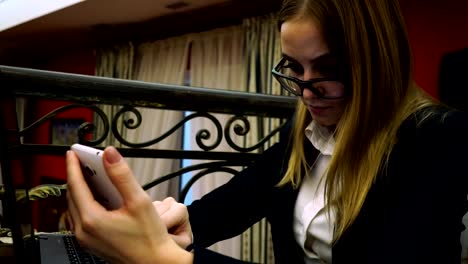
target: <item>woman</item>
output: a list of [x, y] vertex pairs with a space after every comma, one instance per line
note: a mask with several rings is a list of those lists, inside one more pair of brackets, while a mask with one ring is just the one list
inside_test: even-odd
[[[460, 233], [463, 229], [461, 219], [467, 208], [467, 174], [463, 167], [466, 156], [468, 125], [463, 114], [438, 105], [418, 88], [413, 80], [410, 48], [397, 0], [285, 0], [279, 15], [279, 21], [283, 58], [272, 72], [283, 88], [300, 97], [289, 138], [272, 147], [257, 161], [226, 184], [210, 193], [187, 208], [171, 199], [154, 203], [154, 210], [148, 197], [131, 176], [131, 172], [113, 147], [107, 149], [105, 167], [126, 201], [124, 207], [115, 211], [106, 211], [93, 200], [84, 183], [75, 155], [68, 152], [69, 205], [77, 238], [95, 253], [115, 262], [130, 263], [231, 263], [236, 261], [208, 251], [203, 248], [221, 240], [237, 235], [265, 216], [270, 222], [276, 263], [460, 263]], [[195, 249], [193, 254], [184, 250], [192, 241], [192, 229]]]

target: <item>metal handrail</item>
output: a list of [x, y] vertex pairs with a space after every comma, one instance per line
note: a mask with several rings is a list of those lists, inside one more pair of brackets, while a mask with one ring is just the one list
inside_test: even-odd
[[295, 109], [297, 98], [288, 96], [277, 96], [235, 91], [231, 91], [184, 86], [145, 82], [93, 76], [56, 72], [14, 67], [0, 65], [0, 82], [3, 93], [19, 96], [32, 96], [44, 98], [102, 104], [127, 105], [175, 110], [204, 111], [216, 113], [227, 113], [275, 117], [289, 117]]

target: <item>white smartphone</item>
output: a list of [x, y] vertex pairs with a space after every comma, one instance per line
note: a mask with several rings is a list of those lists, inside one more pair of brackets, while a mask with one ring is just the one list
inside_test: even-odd
[[70, 149], [75, 152], [79, 159], [81, 164], [81, 169], [84, 177], [95, 199], [108, 210], [114, 210], [119, 208], [123, 205], [123, 200], [120, 194], [109, 178], [105, 170], [102, 159], [103, 151], [95, 148], [78, 144], [73, 144]]

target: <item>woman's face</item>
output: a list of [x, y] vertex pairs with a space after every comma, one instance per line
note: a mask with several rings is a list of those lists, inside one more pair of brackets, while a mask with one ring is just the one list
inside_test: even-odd
[[[299, 19], [287, 21], [281, 25], [281, 42], [283, 55], [287, 60], [287, 67], [292, 69], [294, 77], [303, 80], [309, 80], [317, 78], [337, 76], [338, 67], [336, 59], [330, 52], [327, 44], [320, 30], [316, 24], [312, 19]], [[321, 99], [307, 88], [303, 90], [302, 101], [316, 122], [323, 126], [333, 128], [339, 121], [346, 105], [346, 100], [342, 99]], [[339, 88], [344, 90], [344, 85]]]

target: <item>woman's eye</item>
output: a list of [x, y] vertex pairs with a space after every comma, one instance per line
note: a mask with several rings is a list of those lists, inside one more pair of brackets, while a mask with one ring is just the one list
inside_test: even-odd
[[295, 63], [290, 63], [290, 62], [286, 64], [283, 67], [287, 73], [297, 76], [297, 75], [301, 75], [303, 72], [303, 67]]
[[338, 69], [337, 65], [325, 64], [321, 64], [323, 65], [316, 65], [314, 68], [315, 71], [319, 73], [323, 76], [327, 76], [328, 77], [337, 75]]

